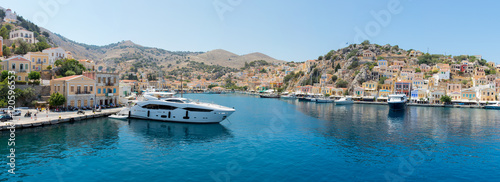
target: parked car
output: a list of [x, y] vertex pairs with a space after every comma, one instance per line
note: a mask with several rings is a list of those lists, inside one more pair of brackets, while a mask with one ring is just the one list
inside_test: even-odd
[[12, 111], [12, 115], [15, 116], [21, 116], [21, 110], [17, 109], [16, 110], [15, 109], [13, 113]]
[[13, 120], [13, 119], [10, 115], [6, 114], [2, 115], [0, 115], [0, 121], [3, 122], [11, 120]]

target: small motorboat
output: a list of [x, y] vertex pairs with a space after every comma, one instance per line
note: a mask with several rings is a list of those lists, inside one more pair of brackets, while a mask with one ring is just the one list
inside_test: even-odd
[[107, 117], [114, 119], [125, 120], [129, 118], [129, 114], [128, 114], [130, 110], [130, 108], [126, 108], [117, 113], [109, 116]]
[[124, 120], [128, 119], [128, 115], [117, 113], [119, 114], [115, 114], [108, 116], [109, 118], [116, 119]]
[[347, 105], [352, 104], [354, 103], [352, 99], [352, 97], [343, 97], [338, 100], [337, 100], [333, 102], [337, 105]]

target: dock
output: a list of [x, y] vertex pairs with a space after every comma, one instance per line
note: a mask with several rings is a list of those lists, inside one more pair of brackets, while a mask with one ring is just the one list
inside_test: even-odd
[[14, 116], [13, 120], [2, 122], [0, 124], [0, 130], [6, 130], [10, 126], [9, 123], [11, 123], [17, 128], [22, 128], [37, 127], [51, 125], [68, 122], [73, 122], [78, 121], [95, 118], [106, 117], [113, 114], [120, 112], [123, 108], [112, 108], [110, 109], [105, 109], [100, 112], [96, 112], [94, 113], [90, 110], [84, 110], [85, 114], [77, 114], [76, 115], [77, 111], [67, 112], [50, 112], [48, 113], [42, 112], [37, 115], [37, 117], [24, 117], [24, 113], [20, 116]]
[[[423, 104], [411, 103], [406, 104], [411, 107], [438, 107], [457, 108], [476, 108], [480, 109], [484, 108], [484, 106], [478, 105], [454, 105], [436, 104]], [[363, 104], [382, 105], [387, 105], [387, 102], [379, 102], [361, 101], [354, 101], [354, 104]]]

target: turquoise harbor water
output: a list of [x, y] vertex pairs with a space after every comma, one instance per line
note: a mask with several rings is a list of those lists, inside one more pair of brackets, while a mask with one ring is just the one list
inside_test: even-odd
[[[16, 175], [8, 174], [7, 157], [3, 160], [1, 180], [6, 181], [178, 181], [383, 181], [388, 180], [425, 181], [498, 181], [500, 177], [500, 111], [477, 109], [410, 107], [403, 113], [390, 112], [387, 106], [367, 105], [336, 106], [330, 103], [321, 104], [275, 99], [262, 99], [245, 95], [230, 94], [222, 95], [200, 95], [185, 95], [185, 97], [207, 101], [237, 108], [237, 112], [220, 124], [202, 125], [185, 124], [138, 120], [121, 121], [104, 118], [44, 127], [16, 130]], [[9, 155], [7, 143], [9, 132], [1, 130], [2, 156]]]

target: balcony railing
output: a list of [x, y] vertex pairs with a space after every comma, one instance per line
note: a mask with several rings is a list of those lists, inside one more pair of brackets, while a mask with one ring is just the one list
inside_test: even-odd
[[114, 86], [114, 84], [110, 82], [104, 84], [107, 86]]
[[75, 94], [91, 94], [91, 92], [87, 91], [79, 91], [75, 92]]

